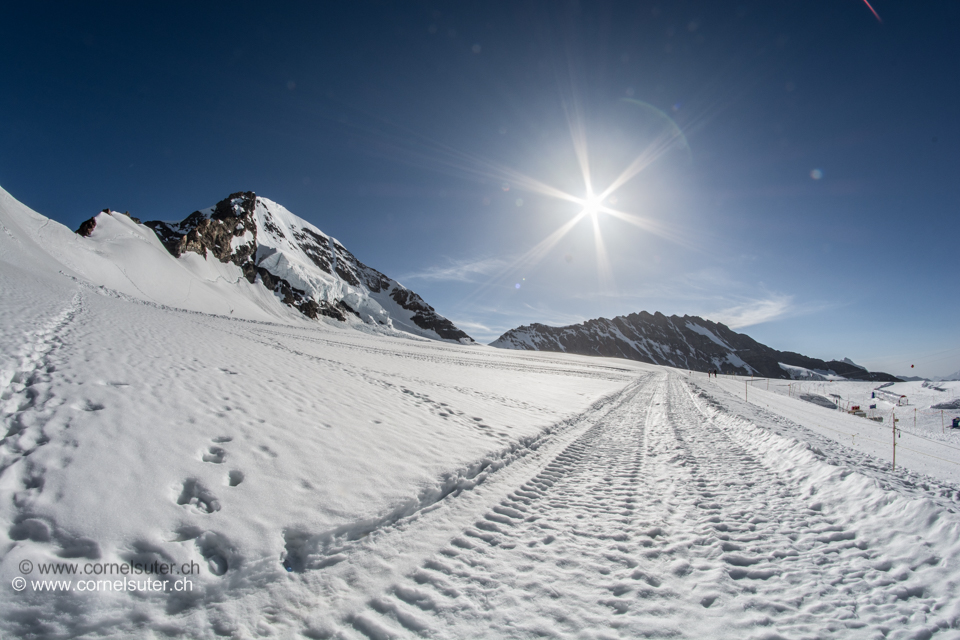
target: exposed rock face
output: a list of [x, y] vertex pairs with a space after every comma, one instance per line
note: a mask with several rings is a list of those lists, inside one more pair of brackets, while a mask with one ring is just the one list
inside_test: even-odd
[[824, 361], [790, 352], [781, 352], [755, 341], [747, 335], [734, 332], [724, 325], [693, 316], [665, 316], [660, 313], [641, 312], [609, 319], [601, 318], [565, 327], [551, 327], [540, 324], [524, 326], [508, 331], [490, 345], [501, 348], [550, 351], [623, 358], [698, 371], [717, 370], [721, 372], [789, 379], [792, 375], [779, 364], [808, 369], [816, 374], [832, 374], [855, 380], [898, 381], [896, 377], [883, 373], [871, 373], [856, 365], [838, 361]]
[[[473, 342], [470, 337], [438, 313], [419, 296], [378, 271], [363, 264], [339, 242], [272, 202], [259, 198], [252, 192], [238, 192], [221, 201], [211, 209], [196, 211], [180, 222], [151, 221], [144, 223], [153, 229], [166, 248], [177, 258], [190, 251], [237, 265], [250, 283], [259, 282], [272, 291], [285, 303], [311, 318], [325, 316], [346, 322], [348, 315], [367, 321], [404, 326], [409, 322], [430, 335], [449, 340]], [[395, 305], [402, 310], [401, 314], [386, 309]]]
[[[212, 210], [207, 212], [195, 211], [179, 223], [171, 223], [159, 221], [149, 221], [144, 224], [154, 229], [158, 236], [171, 253], [177, 257], [188, 251], [204, 255], [208, 251], [222, 262], [232, 262], [242, 268], [248, 263], [253, 263], [252, 256], [256, 249], [256, 223], [254, 215], [255, 195], [251, 192], [234, 193], [228, 198], [219, 202]], [[245, 240], [235, 247], [234, 238]], [[255, 266], [248, 269], [255, 273]]]
[[389, 296], [401, 307], [413, 312], [412, 320], [415, 324], [423, 329], [432, 330], [438, 334], [442, 339], [459, 340], [466, 335], [448, 320], [441, 316], [418, 295], [407, 289], [393, 288]]
[[77, 230], [76, 233], [81, 236], [85, 237], [89, 237], [92, 233], [96, 226], [96, 221], [95, 217], [87, 220], [82, 223]]

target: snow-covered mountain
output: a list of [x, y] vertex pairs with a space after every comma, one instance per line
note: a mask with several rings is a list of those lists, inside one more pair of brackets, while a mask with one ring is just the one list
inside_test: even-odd
[[845, 357], [840, 362], [851, 365], [858, 368], [863, 370], [867, 370], [867, 368], [854, 362], [849, 358]]
[[[77, 232], [95, 252], [103, 245], [116, 244], [119, 236], [129, 236], [135, 227], [140, 240], [151, 241], [145, 227], [152, 229], [173, 260], [228, 273], [220, 275], [237, 286], [225, 295], [239, 299], [230, 309], [231, 315], [252, 296], [262, 305], [262, 292], [250, 290], [264, 288], [284, 304], [313, 320], [323, 316], [346, 322], [359, 323], [398, 330], [429, 338], [472, 343], [472, 339], [447, 319], [440, 315], [417, 294], [360, 261], [339, 242], [277, 203], [250, 192], [238, 192], [207, 209], [196, 211], [179, 222], [150, 221], [140, 225], [139, 219], [107, 210], [84, 222]], [[148, 253], [147, 247], [131, 247], [122, 254], [111, 256], [126, 274], [129, 263], [141, 260], [137, 253]], [[181, 306], [185, 287], [172, 287], [171, 295], [162, 300], [152, 299], [173, 306]], [[144, 277], [162, 281], [173, 268], [173, 264]], [[157, 286], [155, 281], [144, 286]]]
[[491, 346], [508, 349], [562, 352], [622, 358], [698, 371], [717, 370], [721, 372], [777, 378], [817, 379], [840, 379], [894, 381], [899, 380], [888, 374], [871, 372], [849, 361], [824, 361], [795, 353], [777, 351], [723, 325], [695, 316], [666, 316], [658, 312], [652, 315], [644, 311], [611, 319], [601, 318], [587, 321], [581, 324], [559, 327], [534, 324], [510, 330], [493, 342]]

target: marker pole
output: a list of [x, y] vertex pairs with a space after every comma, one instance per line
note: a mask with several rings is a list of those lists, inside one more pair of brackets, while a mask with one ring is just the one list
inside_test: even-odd
[[893, 447], [893, 456], [892, 467], [894, 471], [895, 469], [896, 443], [896, 422], [895, 411], [892, 411], [892, 425]]

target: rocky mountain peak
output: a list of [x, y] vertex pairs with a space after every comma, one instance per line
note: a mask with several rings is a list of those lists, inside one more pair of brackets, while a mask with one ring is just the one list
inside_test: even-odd
[[[246, 281], [268, 288], [285, 304], [314, 320], [324, 315], [344, 322], [356, 321], [388, 327], [428, 337], [472, 343], [472, 339], [447, 319], [440, 315], [417, 294], [380, 272], [362, 263], [338, 241], [278, 204], [251, 191], [241, 191], [230, 195], [209, 208], [195, 211], [180, 221], [149, 221], [142, 224], [152, 229], [169, 253], [178, 259], [188, 253], [237, 265]], [[88, 236], [96, 226], [96, 219], [90, 219], [77, 232]]]

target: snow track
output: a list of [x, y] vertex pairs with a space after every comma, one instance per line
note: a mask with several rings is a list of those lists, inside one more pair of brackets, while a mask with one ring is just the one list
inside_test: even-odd
[[[347, 615], [341, 627], [324, 635], [355, 638], [656, 637], [722, 638], [927, 637], [956, 623], [957, 608], [948, 598], [927, 595], [936, 583], [956, 584], [945, 560], [916, 537], [912, 551], [901, 548], [911, 526], [894, 535], [882, 511], [891, 506], [900, 513], [917, 502], [894, 496], [864, 477], [824, 464], [798, 444], [769, 433], [700, 400], [678, 375], [651, 375], [620, 398], [603, 418], [564, 448], [539, 473], [480, 514], [419, 567], [367, 602], [365, 609]], [[870, 512], [841, 508], [853, 491], [878, 509]]]
[[15, 367], [0, 372], [0, 415], [3, 421], [4, 434], [0, 444], [0, 475], [17, 460], [49, 441], [48, 435], [43, 432], [43, 426], [50, 413], [44, 406], [53, 398], [47, 389], [52, 374], [56, 368], [51, 356], [62, 343], [62, 331], [82, 312], [82, 298], [78, 292], [69, 305], [38, 328], [27, 333], [16, 358], [17, 362]]
[[640, 480], [643, 461], [645, 414], [655, 386], [646, 384], [630, 390], [604, 418], [570, 443], [537, 474], [490, 508], [413, 573], [406, 582], [395, 585], [391, 592], [370, 600], [369, 610], [350, 617], [352, 628], [371, 638], [389, 638], [411, 633], [441, 637], [475, 637], [481, 628], [488, 637], [514, 637], [521, 630], [537, 635], [555, 623], [542, 615], [530, 616], [518, 598], [552, 604], [558, 614], [567, 608], [564, 597], [590, 588], [591, 597], [579, 607], [572, 624], [597, 623], [624, 606], [617, 597], [625, 592], [616, 574], [630, 568], [629, 548], [624, 544], [635, 529], [646, 525], [637, 521], [638, 500], [636, 486]]

